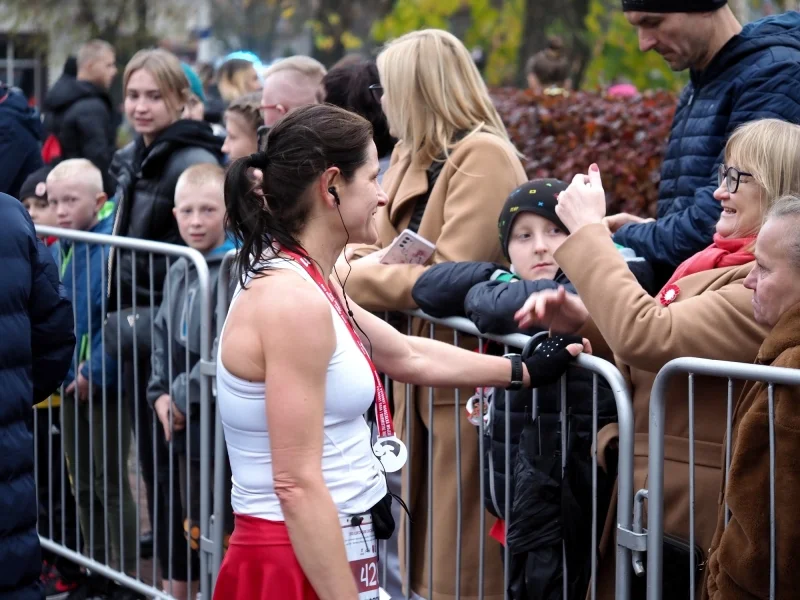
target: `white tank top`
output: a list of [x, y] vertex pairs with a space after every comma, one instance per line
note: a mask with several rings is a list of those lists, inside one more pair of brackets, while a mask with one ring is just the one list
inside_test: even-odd
[[[322, 475], [340, 515], [349, 515], [367, 512], [388, 492], [379, 460], [372, 453], [370, 429], [362, 415], [369, 410], [375, 395], [374, 377], [368, 363], [341, 318], [331, 305], [331, 314], [336, 337], [336, 348], [328, 366], [325, 391], [324, 434], [322, 457]], [[217, 397], [232, 473], [231, 503], [234, 513], [283, 522], [284, 517], [274, 488], [269, 430], [265, 402], [272, 401], [264, 383], [244, 380], [233, 375], [224, 366], [218, 352], [217, 363]], [[270, 267], [291, 269], [318, 287], [302, 267], [293, 261], [272, 257]], [[275, 401], [291, 404], [291, 398], [276, 398]], [[232, 305], [240, 293], [237, 288]]]

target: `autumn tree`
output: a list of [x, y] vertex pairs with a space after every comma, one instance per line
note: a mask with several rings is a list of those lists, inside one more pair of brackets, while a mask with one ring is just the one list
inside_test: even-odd
[[193, 4], [191, 0], [118, 0], [112, 3], [102, 0], [3, 0], [4, 16], [12, 31], [20, 25], [33, 22], [43, 32], [65, 32], [65, 24], [69, 24], [67, 31], [78, 42], [93, 38], [100, 38], [112, 42], [120, 56], [128, 56], [137, 49], [151, 45], [156, 41], [151, 26], [156, 21], [167, 22], [174, 21], [179, 16], [188, 14]]
[[486, 55], [485, 76], [489, 85], [498, 85], [512, 82], [517, 72], [517, 57], [523, 33], [522, 24], [525, 0], [396, 0], [392, 11], [382, 20], [375, 23], [372, 33], [376, 41], [383, 43], [410, 31], [425, 28], [435, 28], [448, 29], [462, 39], [468, 48], [480, 47]]

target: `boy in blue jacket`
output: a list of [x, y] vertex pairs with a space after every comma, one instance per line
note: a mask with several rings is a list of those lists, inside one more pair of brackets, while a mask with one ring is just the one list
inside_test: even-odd
[[[131, 435], [128, 412], [117, 392], [118, 365], [103, 341], [103, 325], [105, 318], [107, 264], [109, 248], [99, 244], [62, 240], [60, 269], [62, 282], [74, 307], [76, 348], [71, 368], [65, 380], [66, 388], [62, 396], [62, 424], [64, 448], [79, 509], [81, 525], [89, 556], [101, 562], [111, 558], [104, 541], [109, 538], [115, 554], [128, 574], [135, 572], [138, 530], [135, 505], [128, 478], [127, 465]], [[47, 177], [48, 199], [54, 206], [59, 227], [99, 234], [111, 234], [114, 205], [107, 202], [101, 172], [87, 159], [71, 159], [58, 164]]]

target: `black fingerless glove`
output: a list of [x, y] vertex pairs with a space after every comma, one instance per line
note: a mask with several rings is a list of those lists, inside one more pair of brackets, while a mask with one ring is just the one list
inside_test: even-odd
[[583, 340], [580, 336], [572, 335], [560, 335], [548, 338], [536, 346], [538, 340], [532, 339], [523, 350], [522, 359], [528, 370], [530, 378], [530, 387], [535, 388], [558, 382], [574, 359], [567, 349], [570, 344], [582, 344]]

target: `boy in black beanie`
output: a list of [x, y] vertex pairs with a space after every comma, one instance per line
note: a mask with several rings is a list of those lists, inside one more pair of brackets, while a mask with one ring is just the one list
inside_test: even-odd
[[435, 317], [466, 316], [472, 320], [481, 332], [502, 335], [519, 331], [513, 315], [532, 293], [562, 286], [574, 294], [574, 290], [556, 264], [553, 255], [567, 237], [568, 231], [555, 213], [557, 195], [566, 189], [567, 184], [557, 179], [538, 179], [523, 184], [508, 197], [498, 220], [498, 231], [504, 255], [512, 265], [510, 269], [499, 263], [481, 262], [441, 263], [430, 268], [420, 277], [412, 290], [412, 296], [420, 308]]
[[[484, 507], [499, 518], [490, 535], [509, 548], [510, 589], [515, 589], [515, 598], [526, 600], [540, 597], [527, 574], [535, 571], [537, 584], [560, 589], [562, 541], [577, 551], [567, 559], [573, 597], [584, 595], [589, 578], [589, 557], [591, 522], [591, 478], [579, 476], [561, 488], [561, 462], [552, 460], [556, 448], [561, 449], [559, 384], [538, 388], [535, 421], [531, 391], [514, 392], [507, 397], [502, 389], [472, 397], [465, 408], [471, 423], [479, 422], [481, 400], [485, 406], [484, 451]], [[521, 331], [513, 317], [532, 293], [562, 287], [570, 294], [576, 291], [555, 262], [553, 255], [570, 234], [555, 212], [557, 197], [568, 185], [558, 179], [539, 179], [524, 184], [509, 195], [498, 219], [498, 232], [503, 251], [511, 266], [485, 262], [440, 263], [429, 268], [412, 288], [412, 296], [422, 310], [435, 317], [467, 316], [481, 332], [500, 335], [512, 333], [547, 334], [536, 329]], [[567, 453], [570, 473], [589, 473], [593, 402], [591, 373], [571, 366], [566, 381], [570, 436]], [[611, 390], [602, 383], [598, 388], [597, 420], [603, 426], [616, 421], [616, 408]], [[598, 472], [598, 522], [603, 523], [611, 486], [606, 474]], [[573, 527], [553, 531], [550, 524], [564, 514]], [[560, 491], [544, 490], [543, 481], [554, 482]], [[528, 541], [537, 535], [543, 542], [534, 549]], [[502, 352], [502, 347], [489, 346], [484, 346], [483, 352]], [[506, 497], [506, 483], [509, 479], [510, 496]]]

